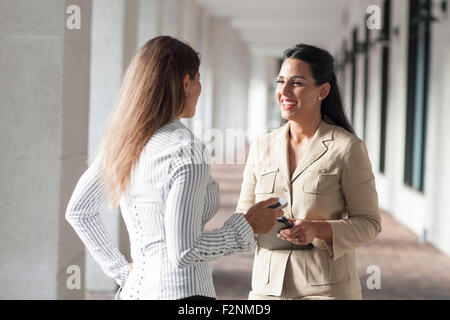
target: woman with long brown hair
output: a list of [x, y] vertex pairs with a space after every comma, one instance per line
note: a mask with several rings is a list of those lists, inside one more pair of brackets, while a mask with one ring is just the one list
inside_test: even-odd
[[279, 232], [281, 246], [274, 248], [263, 244], [256, 249], [252, 279], [252, 289], [248, 299], [361, 299], [361, 288], [356, 265], [355, 248], [374, 240], [381, 231], [381, 220], [374, 177], [365, 143], [356, 136], [346, 116], [334, 70], [334, 59], [326, 50], [306, 44], [298, 44], [286, 50], [277, 79], [276, 96], [285, 125], [255, 140], [250, 149], [245, 169], [240, 198], [236, 212], [244, 211], [258, 201], [277, 196], [286, 198], [288, 203], [284, 211], [292, 226]]
[[[115, 279], [120, 287], [118, 294], [120, 299], [196, 299], [215, 298], [211, 269], [208, 262], [221, 256], [246, 251], [255, 244], [254, 233], [264, 233], [269, 231], [283, 211], [266, 208], [277, 202], [276, 198], [261, 202], [250, 208], [246, 214], [233, 214], [220, 229], [204, 232], [204, 226], [214, 215], [218, 208], [218, 186], [210, 176], [208, 155], [203, 145], [178, 119], [192, 117], [201, 91], [198, 54], [187, 44], [168, 36], [161, 36], [150, 40], [141, 48], [126, 71], [115, 110], [105, 130], [96, 158], [79, 180], [67, 208], [66, 217], [90, 252], [106, 274]], [[102, 223], [98, 208], [107, 198], [111, 210], [119, 205], [130, 237], [132, 264], [128, 262], [111, 240]]]

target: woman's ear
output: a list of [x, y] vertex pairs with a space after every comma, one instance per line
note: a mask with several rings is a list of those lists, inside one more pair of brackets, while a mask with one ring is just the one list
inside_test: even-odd
[[183, 83], [184, 93], [185, 97], [189, 96], [190, 92], [190, 75], [188, 74], [186, 74], [183, 79]]
[[331, 87], [330, 83], [328, 82], [327, 82], [323, 84], [320, 89], [320, 100], [324, 100], [328, 95], [330, 91]]

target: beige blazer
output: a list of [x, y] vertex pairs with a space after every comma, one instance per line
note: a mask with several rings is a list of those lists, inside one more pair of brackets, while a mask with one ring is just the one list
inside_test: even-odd
[[237, 212], [245, 212], [255, 203], [268, 198], [282, 196], [288, 201], [288, 205], [283, 211], [288, 218], [329, 221], [332, 231], [332, 244], [315, 238], [313, 242], [315, 248], [309, 251], [289, 250], [268, 250], [258, 247], [255, 253], [252, 278], [252, 290], [254, 294], [296, 297], [322, 295], [340, 296], [344, 294], [361, 290], [357, 269], [354, 249], [375, 239], [381, 228], [377, 194], [370, 162], [364, 142], [339, 126], [331, 125], [322, 120], [304, 155], [291, 178], [289, 172], [288, 141], [289, 123], [276, 130], [257, 139], [251, 146], [246, 164]]

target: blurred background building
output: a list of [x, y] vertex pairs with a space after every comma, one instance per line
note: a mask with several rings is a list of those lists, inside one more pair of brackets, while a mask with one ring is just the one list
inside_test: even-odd
[[[450, 214], [446, 197], [450, 195], [450, 41], [450, 21], [447, 0], [279, 0], [275, 1], [249, 0], [1, 0], [0, 5], [0, 213], [0, 299], [83, 299], [86, 292], [112, 292], [116, 289], [114, 280], [106, 278], [64, 219], [65, 209], [76, 182], [87, 167], [87, 161], [98, 145], [105, 122], [114, 104], [125, 68], [139, 47], [156, 35], [170, 35], [186, 41], [201, 54], [201, 73], [203, 89], [194, 118], [184, 122], [198, 135], [204, 138], [211, 129], [224, 133], [228, 129], [240, 129], [246, 132], [249, 141], [279, 125], [280, 115], [274, 98], [275, 78], [279, 69], [283, 50], [299, 42], [316, 45], [328, 50], [336, 57], [336, 69], [348, 114], [358, 134], [367, 144], [376, 180], [381, 207], [425, 243], [429, 243], [446, 255], [450, 255]], [[123, 252], [128, 255], [128, 236], [118, 213], [103, 211], [103, 217], [108, 230]], [[81, 289], [71, 289], [67, 281], [74, 271], [69, 266], [80, 266]]]

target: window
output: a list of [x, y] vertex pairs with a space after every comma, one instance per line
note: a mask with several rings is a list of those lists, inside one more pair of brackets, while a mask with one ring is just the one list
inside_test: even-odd
[[335, 67], [337, 75], [339, 82], [339, 86], [342, 92], [345, 92], [345, 60], [346, 48], [346, 44], [345, 39], [342, 44], [342, 47], [340, 51], [335, 55], [337, 58]]
[[381, 55], [381, 104], [380, 127], [380, 148], [379, 171], [381, 173], [385, 173], [386, 145], [386, 138], [387, 108], [388, 86], [389, 58], [389, 52], [390, 30], [390, 0], [385, 0], [383, 4], [383, 27], [381, 31], [381, 40], [383, 45]]
[[356, 90], [355, 92], [356, 82], [356, 60], [357, 44], [358, 46], [357, 39], [357, 28], [353, 28], [352, 41], [352, 49], [351, 62], [352, 66], [351, 73], [351, 80], [352, 78], [351, 85], [351, 121], [353, 125], [354, 123], [355, 109], [355, 100], [355, 96]]
[[423, 192], [424, 188], [425, 155], [426, 145], [426, 135], [427, 113], [428, 89], [429, 63], [430, 51], [430, 34], [431, 0], [409, 0], [410, 11], [409, 16], [409, 32], [408, 65], [407, 102], [406, 128], [405, 157], [404, 183], [418, 190]]
[[[367, 113], [368, 97], [369, 65], [369, 59], [370, 37], [370, 29], [366, 27], [365, 30], [365, 42], [363, 43], [362, 52], [364, 56], [364, 76], [363, 99], [363, 135], [362, 139], [364, 140], [366, 139], [366, 135]], [[367, 15], [364, 20], [364, 24], [369, 16], [369, 15]]]

